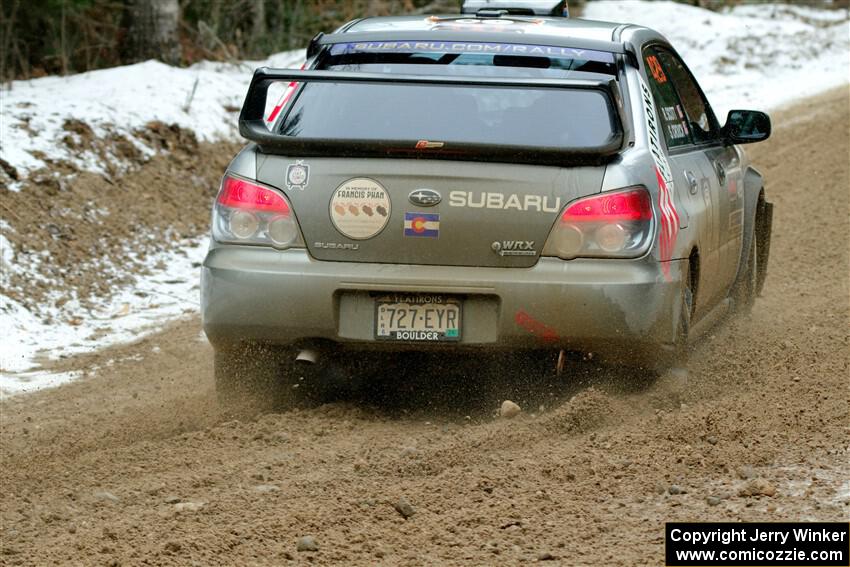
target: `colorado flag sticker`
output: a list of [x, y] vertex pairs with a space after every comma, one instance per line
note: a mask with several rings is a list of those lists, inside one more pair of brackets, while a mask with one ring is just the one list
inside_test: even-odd
[[404, 236], [419, 237], [430, 237], [435, 238], [439, 236], [440, 215], [435, 213], [416, 213], [406, 212], [404, 218]]

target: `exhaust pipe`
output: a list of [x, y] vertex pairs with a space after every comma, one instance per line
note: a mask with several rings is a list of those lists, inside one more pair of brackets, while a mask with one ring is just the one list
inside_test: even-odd
[[301, 349], [294, 360], [297, 362], [313, 365], [317, 363], [318, 357], [318, 352], [312, 349]]
[[563, 373], [566, 365], [566, 355], [565, 350], [561, 349], [558, 356], [556, 364], [556, 375], [559, 376]]

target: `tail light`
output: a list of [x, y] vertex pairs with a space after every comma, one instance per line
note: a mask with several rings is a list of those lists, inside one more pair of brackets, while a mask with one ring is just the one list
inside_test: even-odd
[[220, 242], [268, 245], [283, 249], [295, 246], [304, 247], [298, 225], [287, 199], [274, 189], [229, 174], [224, 177], [213, 211], [213, 238]]
[[542, 254], [546, 256], [555, 256], [565, 259], [580, 257], [602, 257], [629, 258], [641, 256], [647, 251], [652, 235], [653, 217], [651, 197], [644, 187], [632, 187], [626, 189], [607, 192], [579, 199], [568, 204], [549, 236]]

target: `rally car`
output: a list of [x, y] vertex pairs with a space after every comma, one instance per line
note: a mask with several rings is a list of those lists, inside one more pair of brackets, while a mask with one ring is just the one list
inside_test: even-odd
[[544, 16], [529, 2], [487, 2], [473, 14], [362, 18], [311, 41], [303, 70], [256, 69], [239, 118], [240, 133], [251, 142], [235, 157], [225, 173], [213, 209], [211, 246], [202, 268], [203, 327], [215, 351], [215, 380], [222, 401], [248, 393], [271, 404], [291, 401], [309, 366], [321, 367], [323, 359], [354, 359], [360, 354], [391, 356], [397, 351], [470, 352], [535, 349], [595, 353], [608, 360], [656, 371], [680, 362], [689, 339], [724, 313], [749, 309], [764, 283], [770, 240], [772, 211], [759, 173], [739, 146], [769, 137], [770, 117], [758, 111], [732, 110], [722, 127], [689, 68], [661, 34], [645, 27], [567, 18], [556, 8]]

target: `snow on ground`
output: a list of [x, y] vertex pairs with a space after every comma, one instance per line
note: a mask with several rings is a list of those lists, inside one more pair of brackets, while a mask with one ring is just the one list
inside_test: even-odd
[[650, 27], [662, 33], [680, 53], [705, 91], [721, 123], [731, 108], [745, 108], [761, 110], [775, 109], [850, 81], [850, 17], [847, 10], [831, 10], [784, 4], [769, 4], [738, 6], [723, 12], [714, 12], [689, 5], [667, 1], [629, 1], [601, 0], [586, 3], [583, 16], [588, 19], [627, 22]]
[[[152, 275], [141, 277], [135, 285], [122, 291], [93, 310], [85, 310], [74, 304], [63, 306], [62, 312], [48, 313], [55, 322], [47, 324], [19, 305], [0, 294], [0, 326], [5, 336], [0, 343], [0, 397], [10, 394], [37, 390], [45, 387], [58, 385], [76, 377], [74, 373], [56, 373], [37, 370], [47, 353], [54, 360], [80, 353], [90, 352], [106, 345], [130, 342], [162, 328], [163, 323], [197, 311], [199, 298], [199, 267], [207, 251], [208, 241], [207, 237], [184, 243], [172, 252], [151, 256], [146, 263], [152, 267], [165, 264], [166, 268], [153, 271]], [[0, 237], [0, 247], [6, 246]]]
[[[722, 121], [729, 108], [773, 109], [850, 81], [850, 25], [847, 11], [825, 10], [784, 4], [736, 7], [720, 13], [668, 1], [602, 0], [586, 3], [584, 18], [638, 23], [655, 28], [668, 37], [695, 73]], [[235, 109], [240, 106], [252, 71], [256, 66], [293, 67], [303, 62], [303, 50], [274, 55], [267, 60], [234, 64], [204, 62], [182, 70], [153, 61], [66, 77], [52, 77], [14, 82], [9, 90], [0, 90], [0, 156], [23, 174], [45, 165], [38, 152], [51, 159], [67, 159], [80, 167], [98, 171], [97, 156], [74, 156], [61, 141], [64, 121], [72, 117], [86, 122], [99, 134], [108, 127], [127, 136], [153, 119], [191, 129], [202, 141], [237, 137]], [[0, 396], [54, 386], [75, 378], [74, 374], [45, 372], [37, 369], [47, 352], [54, 359], [136, 339], [160, 328], [167, 321], [198, 310], [198, 268], [207, 247], [193, 241], [173, 252], [150, 260], [150, 266], [165, 265], [106, 303], [95, 313], [81, 313], [69, 322], [46, 324], [0, 294]], [[0, 283], [12, 257], [2, 232], [8, 229], [0, 220]], [[145, 291], [144, 298], [132, 292]]]
[[[63, 128], [64, 120], [72, 118], [87, 123], [99, 136], [106, 133], [106, 126], [134, 141], [133, 131], [155, 120], [193, 130], [201, 141], [238, 138], [236, 110], [241, 107], [253, 70], [259, 66], [282, 67], [298, 67], [304, 60], [304, 50], [278, 53], [265, 61], [247, 61], [236, 64], [204, 62], [185, 68], [174, 67], [152, 60], [132, 65], [100, 70], [64, 77], [55, 76], [12, 82], [10, 88], [0, 90], [2, 101], [2, 117], [0, 121], [0, 156], [22, 174], [45, 165], [38, 152], [52, 160], [67, 160], [84, 169], [100, 171], [95, 155], [79, 156], [61, 141], [67, 133]], [[152, 150], [137, 142], [137, 148], [147, 155]]]

